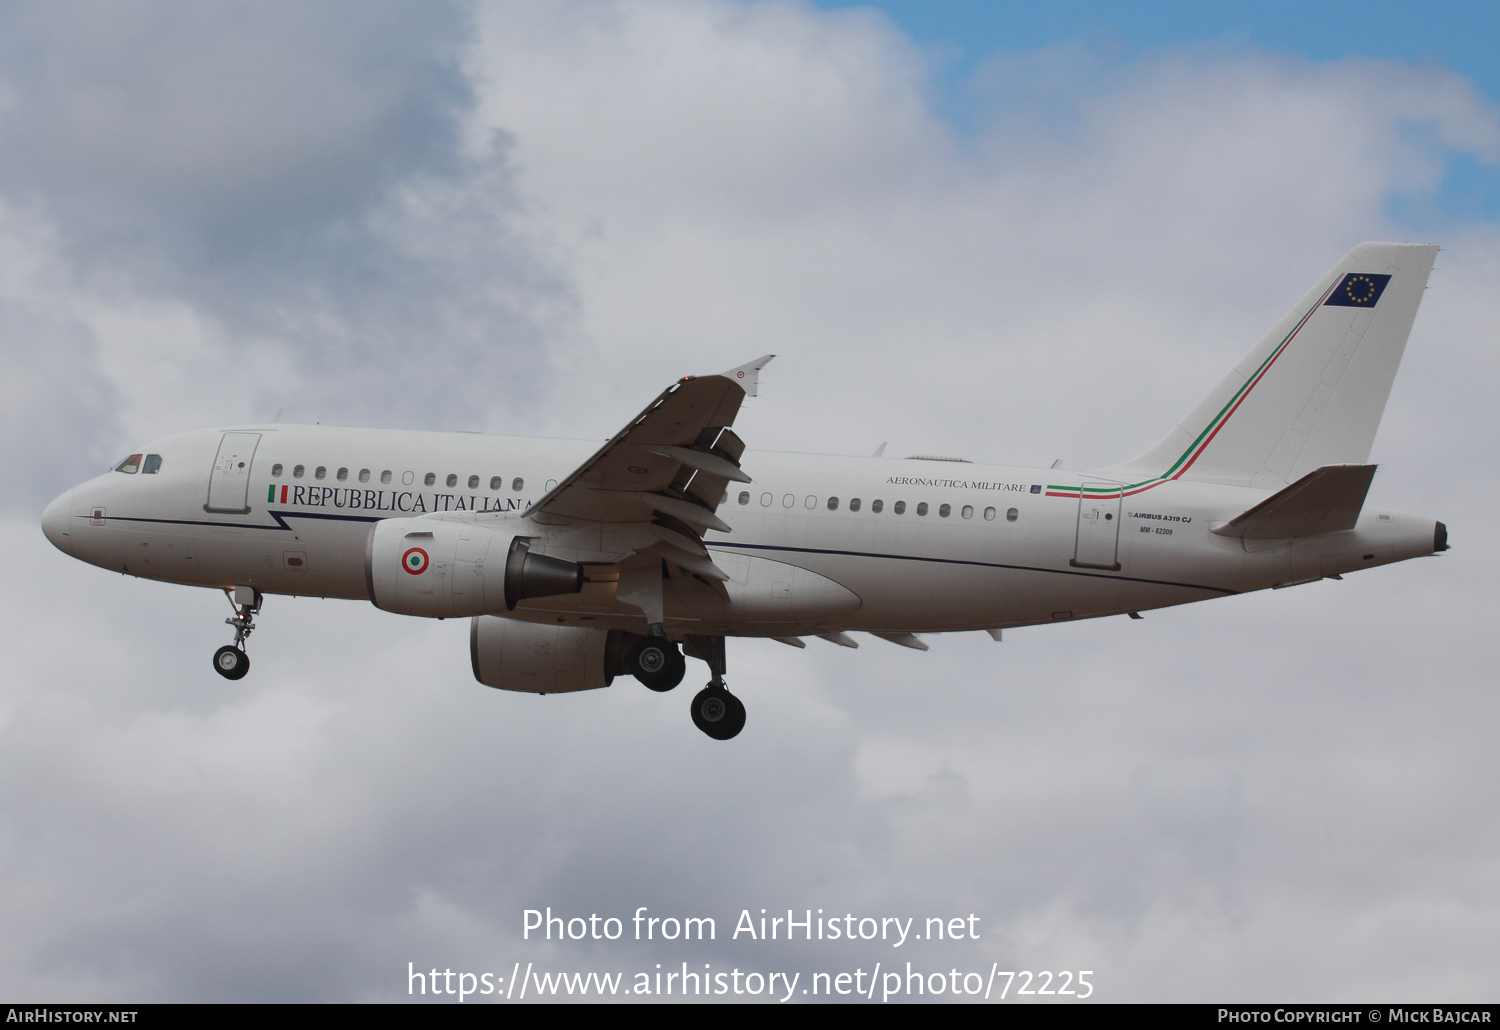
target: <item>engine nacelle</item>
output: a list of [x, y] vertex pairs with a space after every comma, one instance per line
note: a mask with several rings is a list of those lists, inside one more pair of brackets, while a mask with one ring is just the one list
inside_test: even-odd
[[366, 580], [371, 602], [381, 609], [401, 614], [442, 618], [466, 616], [512, 610], [521, 600], [581, 592], [584, 570], [576, 563], [530, 553], [531, 539], [510, 532], [464, 522], [419, 518], [382, 520], [373, 527], [367, 543]]
[[494, 616], [479, 616], [472, 619], [470, 637], [471, 660], [475, 678], [484, 685], [500, 689], [547, 694], [608, 687], [622, 658], [620, 652], [625, 634], [587, 628], [525, 622]]

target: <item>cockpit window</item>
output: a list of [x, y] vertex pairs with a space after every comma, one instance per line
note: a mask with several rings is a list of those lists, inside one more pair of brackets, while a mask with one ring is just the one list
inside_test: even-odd
[[162, 457], [158, 454], [149, 454], [145, 457], [143, 466], [141, 470], [143, 474], [155, 474], [159, 473], [162, 462]]
[[142, 454], [132, 454], [117, 465], [113, 471], [129, 474], [134, 474], [139, 471], [143, 456]]

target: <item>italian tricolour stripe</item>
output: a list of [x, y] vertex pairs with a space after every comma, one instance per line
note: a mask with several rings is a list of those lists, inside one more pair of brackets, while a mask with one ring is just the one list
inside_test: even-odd
[[1282, 341], [1168, 470], [1160, 476], [1121, 487], [1084, 487], [1064, 485], [1049, 485], [1045, 496], [1077, 498], [1085, 494], [1091, 496], [1131, 496], [1182, 476], [1194, 463], [1304, 326], [1328, 297], [1326, 291]]

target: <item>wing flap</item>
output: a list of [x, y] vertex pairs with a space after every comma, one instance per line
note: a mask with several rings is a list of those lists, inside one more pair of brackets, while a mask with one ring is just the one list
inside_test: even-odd
[[657, 554], [687, 571], [721, 583], [729, 580], [729, 575], [717, 566], [706, 556], [702, 556], [683, 550], [664, 541], [658, 541], [647, 549], [653, 553]]
[[751, 478], [747, 475], [734, 463], [709, 451], [702, 451], [689, 448], [668, 445], [646, 447], [645, 450], [660, 456], [674, 459], [695, 470], [728, 480], [745, 483], [752, 482]]
[[1248, 539], [1284, 539], [1352, 529], [1356, 524], [1376, 469], [1376, 465], [1331, 465], [1318, 468], [1225, 524], [1211, 529], [1215, 534]]

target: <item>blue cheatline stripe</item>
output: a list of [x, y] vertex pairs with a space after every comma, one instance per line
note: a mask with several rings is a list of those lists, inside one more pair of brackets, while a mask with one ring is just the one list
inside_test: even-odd
[[[137, 517], [108, 516], [106, 521], [253, 529], [272, 531], [288, 531], [292, 529], [284, 519], [291, 518], [370, 523], [382, 521], [387, 517], [381, 516], [360, 516], [297, 512], [283, 512], [267, 511], [269, 515], [276, 521], [276, 525], [216, 522], [201, 520], [185, 520]], [[82, 514], [73, 517], [88, 520], [90, 515]]]

